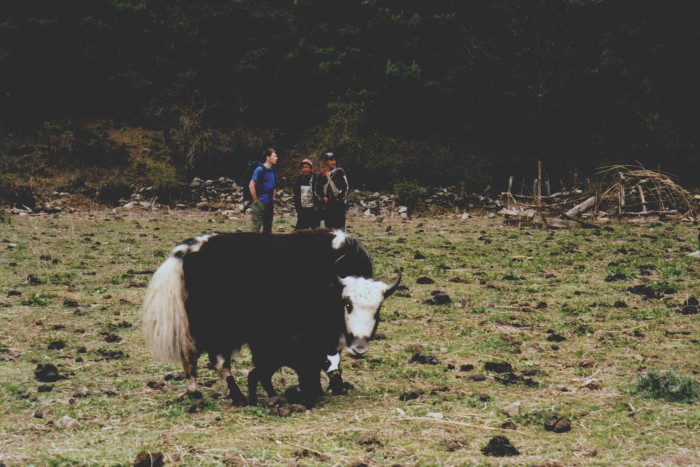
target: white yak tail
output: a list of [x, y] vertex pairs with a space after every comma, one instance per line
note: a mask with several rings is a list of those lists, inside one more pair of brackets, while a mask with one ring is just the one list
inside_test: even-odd
[[186, 294], [184, 284], [183, 262], [179, 257], [171, 256], [163, 263], [153, 275], [145, 295], [143, 307], [143, 326], [145, 339], [153, 359], [160, 363], [181, 363], [187, 358], [188, 352], [194, 348], [194, 343], [189, 331], [189, 323], [185, 307]]

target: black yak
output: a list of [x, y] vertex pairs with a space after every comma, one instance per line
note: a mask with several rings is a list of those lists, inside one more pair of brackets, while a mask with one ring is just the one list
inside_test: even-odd
[[317, 230], [280, 234], [234, 233], [209, 234], [179, 243], [155, 273], [146, 292], [143, 309], [145, 337], [154, 359], [159, 362], [183, 363], [189, 394], [199, 394], [196, 379], [198, 357], [205, 352], [224, 383], [234, 404], [243, 406], [248, 402], [230, 373], [231, 355], [247, 343], [252, 350], [253, 359], [264, 366], [266, 374], [272, 366], [290, 365], [298, 372], [302, 394], [310, 406], [319, 395], [321, 360], [345, 347], [352, 356], [361, 357], [369, 350], [369, 341], [376, 330], [381, 302], [397, 288], [401, 276], [391, 285], [372, 279], [372, 261], [362, 243], [340, 231]]

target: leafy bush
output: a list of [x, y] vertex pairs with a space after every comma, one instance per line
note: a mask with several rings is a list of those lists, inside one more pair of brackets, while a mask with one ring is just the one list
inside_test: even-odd
[[25, 300], [21, 301], [21, 304], [25, 306], [38, 306], [42, 307], [50, 305], [52, 303], [51, 296], [46, 295], [39, 293], [35, 293], [29, 298]]
[[644, 374], [638, 374], [634, 392], [645, 398], [659, 399], [671, 402], [681, 402], [690, 403], [700, 398], [700, 385], [690, 377], [682, 377], [677, 375], [673, 369], [663, 373], [653, 369]]
[[112, 180], [107, 180], [99, 186], [97, 193], [97, 198], [103, 203], [113, 205], [118, 203], [120, 199], [128, 199], [134, 190], [129, 183], [119, 179], [114, 179]]
[[108, 168], [125, 166], [129, 160], [129, 152], [124, 145], [117, 143], [110, 139], [102, 127], [80, 127], [72, 131], [66, 131], [59, 137], [59, 142], [55, 142], [56, 137], [52, 137], [49, 146], [49, 157], [52, 163], [58, 166], [69, 167], [103, 167]]
[[394, 193], [398, 196], [399, 202], [406, 206], [408, 209], [409, 214], [415, 211], [416, 208], [425, 197], [427, 192], [426, 188], [418, 183], [411, 181], [402, 181], [394, 184]]

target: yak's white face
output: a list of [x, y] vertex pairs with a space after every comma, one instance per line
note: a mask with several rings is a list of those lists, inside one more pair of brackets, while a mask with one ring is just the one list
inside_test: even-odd
[[365, 278], [355, 277], [340, 278], [343, 289], [342, 295], [344, 302], [344, 315], [346, 328], [345, 343], [348, 352], [355, 357], [361, 357], [369, 351], [369, 340], [372, 336], [378, 323], [379, 309], [384, 299], [384, 295], [389, 286], [383, 282]]

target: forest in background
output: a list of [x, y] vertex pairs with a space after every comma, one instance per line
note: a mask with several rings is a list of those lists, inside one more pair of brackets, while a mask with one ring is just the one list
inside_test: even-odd
[[[339, 154], [356, 187], [379, 191], [403, 182], [435, 186], [456, 185], [473, 192], [494, 185], [503, 190], [508, 176], [531, 177], [539, 160], [553, 184], [571, 185], [606, 165], [635, 163], [679, 175], [681, 183], [696, 188], [700, 162], [696, 149], [700, 132], [700, 31], [690, 2], [651, 0], [529, 0], [471, 1], [351, 0], [336, 2], [316, 0], [66, 0], [0, 0], [0, 177], [18, 184], [36, 167], [121, 167], [122, 178], [167, 183], [185, 182], [194, 177], [240, 176], [245, 163], [270, 144], [280, 148], [284, 161], [330, 148]], [[135, 166], [123, 149], [104, 139], [105, 126], [95, 129], [94, 121], [113, 122], [106, 126], [141, 126], [163, 134], [162, 158]]]

